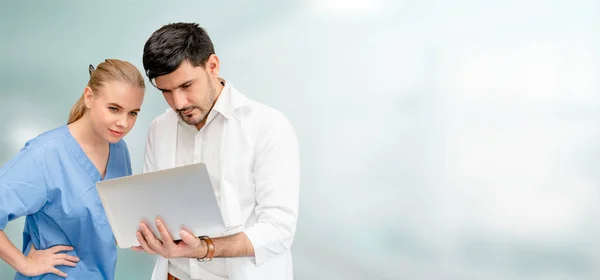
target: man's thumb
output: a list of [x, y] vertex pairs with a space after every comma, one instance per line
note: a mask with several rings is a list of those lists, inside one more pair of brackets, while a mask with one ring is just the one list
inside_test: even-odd
[[199, 239], [193, 236], [188, 232], [184, 230], [181, 230], [180, 232], [180, 236], [182, 240], [182, 241], [191, 246], [194, 246], [198, 245]]

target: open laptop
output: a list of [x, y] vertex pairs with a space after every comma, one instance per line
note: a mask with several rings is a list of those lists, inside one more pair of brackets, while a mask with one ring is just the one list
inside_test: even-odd
[[156, 217], [160, 217], [167, 227], [174, 240], [180, 240], [179, 231], [185, 228], [197, 236], [205, 235], [212, 236], [223, 234], [225, 228], [219, 207], [209, 177], [205, 164], [197, 163], [180, 167], [102, 181], [98, 182], [96, 186], [102, 203], [119, 248], [128, 248], [139, 245], [136, 235], [141, 221], [145, 221], [156, 237], [160, 239], [155, 223]]

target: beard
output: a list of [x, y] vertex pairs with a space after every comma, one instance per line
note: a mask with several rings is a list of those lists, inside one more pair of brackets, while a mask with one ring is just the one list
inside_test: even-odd
[[[187, 124], [191, 125], [195, 125], [201, 123], [208, 115], [214, 104], [216, 94], [214, 85], [207, 72], [207, 79], [209, 82], [207, 86], [206, 91], [210, 94], [206, 101], [202, 106], [196, 105], [188, 106], [177, 111], [182, 120], [184, 120]], [[199, 111], [198, 115], [185, 115], [184, 112], [193, 110], [196, 109]]]

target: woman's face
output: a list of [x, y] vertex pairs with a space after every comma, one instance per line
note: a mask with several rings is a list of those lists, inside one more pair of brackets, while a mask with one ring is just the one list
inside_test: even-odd
[[85, 102], [90, 114], [90, 121], [93, 128], [97, 135], [111, 143], [115, 143], [121, 140], [133, 127], [137, 119], [138, 114], [142, 105], [144, 94], [144, 88], [127, 83], [118, 81], [111, 81], [103, 84], [96, 92], [92, 92], [91, 88], [87, 87], [85, 91]]

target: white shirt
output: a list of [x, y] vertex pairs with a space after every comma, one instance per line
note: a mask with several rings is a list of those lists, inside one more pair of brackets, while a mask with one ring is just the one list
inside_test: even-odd
[[[179, 118], [177, 129], [177, 140], [175, 166], [182, 166], [201, 162], [206, 164], [217, 201], [220, 199], [219, 192], [219, 179], [220, 172], [219, 168], [220, 158], [221, 136], [225, 119], [219, 112], [221, 110], [220, 106], [223, 102], [216, 104], [209, 113], [205, 124], [200, 131], [193, 125], [189, 125]], [[215, 258], [210, 262], [198, 263], [198, 268], [204, 270], [202, 280], [228, 280], [225, 259], [219, 258]], [[174, 258], [169, 260], [169, 273], [182, 280], [191, 280], [190, 263], [190, 259], [186, 258]], [[223, 94], [223, 98], [229, 98], [229, 94]], [[223, 91], [229, 90], [229, 88], [224, 88]]]
[[291, 125], [281, 112], [247, 98], [226, 82], [225, 87], [208, 117], [206, 125], [198, 132], [188, 129], [172, 109], [153, 120], [148, 133], [144, 164], [144, 172], [170, 168], [190, 162], [202, 161], [207, 165], [227, 230], [223, 235], [230, 235], [243, 231], [252, 243], [256, 255], [252, 257], [221, 258], [225, 265], [211, 262], [209, 267], [193, 258], [180, 263], [178, 259], [167, 260], [161, 257], [157, 260], [152, 280], [165, 280], [168, 271], [189, 274], [191, 279], [207, 279], [206, 272], [227, 277], [233, 280], [250, 279], [293, 280], [293, 268], [290, 248], [294, 238], [298, 214], [299, 178], [299, 154], [297, 138]]

